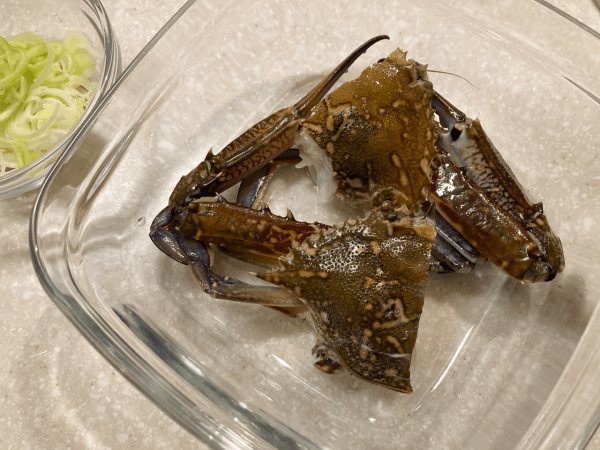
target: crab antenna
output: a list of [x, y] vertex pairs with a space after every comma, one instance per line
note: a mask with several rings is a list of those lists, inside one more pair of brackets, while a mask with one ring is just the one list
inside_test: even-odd
[[476, 89], [480, 90], [480, 88], [479, 88], [469, 81], [469, 80], [462, 76], [450, 72], [442, 71], [435, 70], [427, 68], [427, 72], [438, 73], [442, 74], [446, 74], [454, 76], [460, 78], [465, 81], [469, 84]]
[[385, 39], [390, 39], [388, 35], [379, 35], [367, 41], [361, 45], [355, 50], [344, 60], [324, 79], [294, 106], [300, 116], [304, 117], [309, 114], [311, 110], [325, 95], [338, 80], [358, 58], [370, 48], [375, 43]]

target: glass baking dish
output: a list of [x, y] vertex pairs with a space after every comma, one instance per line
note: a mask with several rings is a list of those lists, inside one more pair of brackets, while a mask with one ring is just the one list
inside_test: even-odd
[[[600, 335], [598, 265], [600, 246], [592, 233], [600, 224], [600, 164], [598, 157], [600, 99], [600, 40], [598, 34], [541, 2], [413, 1], [326, 2], [241, 1], [229, 2], [190, 0], [130, 65], [56, 165], [39, 194], [31, 219], [31, 254], [39, 277], [49, 295], [99, 352], [160, 408], [211, 448], [361, 449], [366, 448], [544, 449], [582, 448], [598, 425], [600, 400]], [[187, 269], [159, 252], [148, 237], [150, 222], [165, 205], [177, 180], [205, 157], [211, 146], [216, 151], [271, 111], [293, 103], [361, 42], [380, 34], [390, 35], [359, 59], [341, 81], [356, 77], [365, 67], [399, 47], [434, 71], [429, 74], [436, 90], [482, 124], [532, 198], [544, 201], [546, 214], [563, 243], [567, 269], [550, 283], [520, 284], [486, 263], [470, 274], [431, 275], [412, 366], [413, 394], [407, 396], [359, 381], [347, 374], [327, 376], [312, 366], [313, 331], [306, 322], [294, 320], [265, 308], [210, 298], [199, 290]], [[335, 223], [349, 217], [347, 207], [319, 201], [307, 169], [286, 168], [271, 186], [265, 200], [276, 214], [290, 206], [297, 218]], [[215, 271], [248, 279], [249, 266], [218, 254]]]

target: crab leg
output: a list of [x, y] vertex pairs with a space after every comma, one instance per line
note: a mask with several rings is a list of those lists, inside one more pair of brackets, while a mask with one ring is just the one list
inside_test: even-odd
[[437, 144], [441, 148], [430, 191], [440, 214], [483, 255], [517, 280], [531, 282], [552, 280], [564, 267], [564, 256], [559, 238], [554, 235], [543, 212], [542, 203], [533, 204], [527, 197], [517, 179], [487, 136], [478, 120], [471, 120], [436, 92], [432, 100], [432, 106], [436, 111], [442, 125], [449, 130], [440, 137]]
[[270, 307], [293, 317], [303, 317], [306, 307], [304, 303], [286, 289], [275, 286], [256, 286], [248, 284], [234, 278], [221, 276], [210, 270], [210, 256], [205, 245], [201, 242], [186, 236], [179, 232], [175, 232], [174, 235], [179, 245], [186, 255], [188, 264], [194, 277], [205, 292], [215, 298], [232, 300], [240, 302], [258, 304]]
[[269, 164], [261, 168], [242, 181], [237, 196], [237, 203], [243, 206], [255, 208], [261, 202], [270, 181], [279, 165], [294, 164], [301, 162], [298, 149], [290, 148], [283, 153]]
[[445, 264], [451, 268], [452, 272], [461, 273], [469, 273], [475, 265], [467, 259], [450, 244], [437, 234], [432, 244], [432, 256], [440, 262]]
[[[439, 215], [435, 217], [436, 239], [434, 242], [434, 249], [435, 247], [435, 241], [437, 240], [437, 236], [448, 244], [470, 262], [474, 264], [483, 262], [485, 259], [461, 234], [457, 232], [443, 216]], [[462, 265], [466, 265], [464, 261]]]
[[530, 237], [523, 226], [512, 219], [510, 215], [489, 198], [482, 189], [445, 157], [433, 173], [433, 182], [432, 195], [436, 203], [437, 211], [447, 219], [470, 242], [483, 254], [502, 269], [517, 279], [522, 280], [535, 259], [540, 258], [539, 250], [536, 244]]
[[225, 246], [248, 262], [265, 266], [273, 267], [277, 266], [279, 257], [288, 253], [291, 248], [300, 245], [310, 236], [320, 229], [331, 229], [327, 224], [299, 222], [290, 217], [282, 217], [272, 214], [266, 207], [260, 210], [248, 208], [237, 204], [224, 201], [201, 201], [190, 204], [180, 226], [175, 228], [179, 233], [202, 242]]
[[205, 244], [213, 243], [229, 254], [245, 261], [271, 268], [279, 266], [279, 256], [288, 254], [290, 249], [299, 245], [308, 237], [320, 229], [329, 229], [329, 226], [316, 223], [311, 224], [271, 214], [267, 209], [257, 210], [221, 200], [219, 201], [203, 201], [192, 203], [184, 214], [180, 225], [171, 231], [179, 246], [186, 257], [186, 262], [191, 268], [193, 275], [205, 292], [214, 297], [269, 306], [294, 317], [301, 315], [305, 310], [304, 304], [293, 294], [284, 288], [271, 286], [254, 286], [230, 277], [223, 277], [210, 270], [210, 258]]
[[431, 103], [432, 108], [438, 113], [441, 125], [451, 131], [457, 123], [464, 123], [467, 119], [466, 115], [455, 107], [443, 97], [436, 92], [432, 98]]

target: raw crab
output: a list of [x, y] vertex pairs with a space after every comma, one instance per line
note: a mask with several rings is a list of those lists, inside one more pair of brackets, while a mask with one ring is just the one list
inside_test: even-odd
[[[410, 59], [400, 49], [366, 69], [359, 78], [345, 84], [320, 100], [352, 63], [375, 42], [388, 37], [380, 35], [363, 44], [299, 102], [262, 120], [214, 156], [211, 151], [202, 163], [179, 181], [166, 207], [153, 222], [150, 235], [154, 243], [170, 257], [189, 266], [202, 288], [214, 297], [265, 305], [295, 317], [307, 317], [317, 330], [316, 367], [329, 374], [345, 368], [359, 378], [400, 392], [411, 392], [410, 366], [429, 270], [466, 272], [485, 257], [519, 281], [550, 281], [565, 266], [560, 240], [552, 233], [540, 205], [529, 203], [511, 172], [476, 121], [470, 120], [434, 91], [425, 67]], [[271, 214], [260, 198], [277, 165], [299, 162], [298, 153], [290, 149], [297, 140], [305, 153], [331, 172], [338, 196], [372, 210], [367, 217], [349, 220], [338, 226], [297, 222], [289, 211], [286, 218]], [[276, 286], [254, 286], [212, 272], [208, 243], [235, 257], [275, 270], [257, 276]], [[218, 194], [241, 181], [237, 204], [226, 201]]]

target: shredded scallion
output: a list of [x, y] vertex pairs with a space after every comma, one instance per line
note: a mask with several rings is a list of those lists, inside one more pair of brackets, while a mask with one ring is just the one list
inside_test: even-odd
[[92, 80], [96, 69], [96, 61], [90, 51], [91, 45], [88, 39], [81, 32], [69, 32], [61, 42], [51, 41], [28, 31], [7, 39], [0, 37], [0, 176], [10, 170], [16, 169], [28, 164], [56, 145], [80, 119], [92, 98], [98, 85]]

